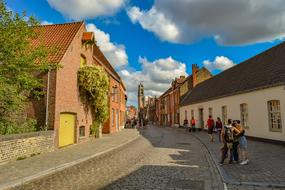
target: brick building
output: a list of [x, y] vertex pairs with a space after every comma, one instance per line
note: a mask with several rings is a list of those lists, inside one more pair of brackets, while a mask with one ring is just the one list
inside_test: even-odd
[[100, 51], [99, 47], [95, 45], [94, 48], [94, 58], [95, 62], [103, 67], [108, 74], [110, 86], [109, 87], [109, 118], [104, 125], [102, 131], [104, 133], [112, 133], [117, 132], [121, 129], [124, 128], [125, 119], [126, 107], [126, 103], [127, 99], [126, 90], [125, 86], [120, 77], [101, 51]]
[[176, 78], [172, 81], [171, 86], [167, 91], [160, 96], [156, 102], [156, 110], [155, 112], [158, 119], [157, 124], [165, 126], [179, 126], [180, 122], [180, 110], [179, 112], [180, 105], [180, 101], [183, 99], [187, 92], [191, 91], [196, 85], [212, 77], [211, 73], [205, 68], [204, 67], [200, 69], [199, 70], [198, 66], [193, 64], [192, 67], [192, 75], [190, 75], [186, 78], [185, 76], [180, 76], [180, 78]]
[[[92, 122], [92, 117], [90, 112], [86, 112], [79, 96], [77, 80], [77, 72], [79, 68], [86, 65], [99, 64], [103, 66], [108, 73], [110, 81], [110, 91], [109, 95], [111, 100], [114, 94], [122, 99], [116, 105], [110, 104], [110, 111], [116, 106], [116, 110], [124, 112], [126, 97], [125, 88], [118, 74], [112, 68], [108, 61], [99, 61], [104, 57], [102, 53], [96, 45], [84, 45], [85, 41], [94, 41], [94, 34], [86, 31], [85, 22], [76, 22], [72, 23], [47, 25], [33, 28], [40, 37], [32, 41], [34, 46], [43, 45], [48, 48], [57, 50], [48, 57], [52, 62], [61, 66], [59, 69], [37, 75], [43, 78], [45, 96], [40, 100], [32, 100], [29, 104], [27, 108], [28, 117], [36, 118], [39, 125], [47, 125], [49, 129], [53, 129], [55, 133], [55, 146], [60, 147], [80, 142], [88, 139]], [[117, 129], [107, 131], [110, 132], [117, 131]], [[114, 92], [114, 88], [117, 89], [116, 93], [110, 93]], [[120, 120], [118, 115], [118, 122]], [[119, 125], [117, 123], [113, 125]]]
[[137, 118], [137, 108], [135, 106], [131, 105], [132, 106], [128, 106], [127, 109], [127, 119], [130, 119], [128, 120], [132, 119]]

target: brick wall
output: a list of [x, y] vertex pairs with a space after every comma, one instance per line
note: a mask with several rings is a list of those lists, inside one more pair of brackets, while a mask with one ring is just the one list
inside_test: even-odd
[[53, 151], [54, 149], [54, 132], [52, 131], [43, 131], [41, 132], [36, 132], [23, 134], [19, 134], [0, 136], [0, 163], [3, 162], [8, 161], [15, 160], [20, 157], [29, 157], [34, 154], [49, 152]]

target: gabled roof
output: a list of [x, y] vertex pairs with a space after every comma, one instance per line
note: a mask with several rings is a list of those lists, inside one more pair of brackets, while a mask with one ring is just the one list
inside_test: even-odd
[[281, 85], [285, 84], [285, 42], [284, 42], [268, 50], [245, 61], [215, 76], [197, 85], [193, 90], [188, 93], [182, 101], [181, 104], [183, 106], [206, 101], [224, 97], [243, 93], [265, 88]]
[[43, 45], [48, 48], [52, 51], [52, 53], [49, 57], [50, 61], [56, 63], [60, 62], [60, 61], [67, 50], [70, 44], [74, 38], [76, 34], [84, 23], [82, 22], [74, 22], [72, 23], [45, 25], [34, 27], [34, 31], [36, 32], [37, 36], [37, 38], [32, 40], [32, 44], [35, 48], [36, 47], [40, 45]]

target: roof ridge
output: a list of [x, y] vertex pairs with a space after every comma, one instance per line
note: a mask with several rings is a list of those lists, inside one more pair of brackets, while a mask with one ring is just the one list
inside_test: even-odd
[[85, 22], [83, 21], [77, 21], [75, 22], [61, 23], [54, 24], [50, 24], [35, 26], [36, 27], [42, 27], [53, 26], [62, 25], [66, 25], [79, 24], [79, 23], [83, 24]]
[[272, 47], [265, 50], [258, 54], [254, 55], [254, 56], [247, 59], [243, 61], [238, 64], [236, 64], [232, 67], [223, 71], [216, 75], [214, 75], [210, 78], [205, 81], [210, 80], [216, 78], [216, 77], [222, 75], [220, 74], [225, 74], [223, 73], [228, 72], [232, 70], [233, 69], [237, 69], [235, 68], [240, 67], [244, 65], [245, 64], [250, 64], [250, 61], [262, 55], [264, 55], [270, 51], [271, 51], [275, 49], [280, 47], [278, 46], [285, 45], [285, 41], [284, 41], [280, 43], [275, 46]]

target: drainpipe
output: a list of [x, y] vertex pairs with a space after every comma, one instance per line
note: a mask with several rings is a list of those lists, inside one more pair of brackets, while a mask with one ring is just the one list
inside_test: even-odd
[[47, 91], [46, 106], [46, 116], [45, 121], [46, 131], [48, 127], [48, 119], [49, 113], [48, 115], [49, 111], [49, 95], [50, 81], [50, 69], [48, 70], [47, 83]]

